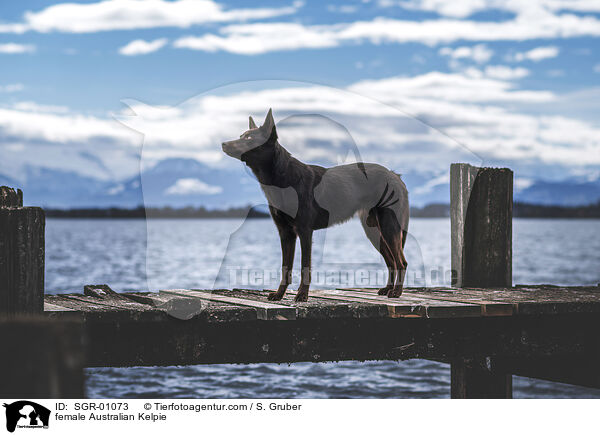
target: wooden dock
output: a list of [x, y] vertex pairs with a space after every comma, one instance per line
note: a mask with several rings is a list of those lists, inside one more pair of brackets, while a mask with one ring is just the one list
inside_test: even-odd
[[223, 290], [175, 289], [146, 293], [116, 293], [107, 285], [88, 285], [78, 294], [44, 295], [44, 213], [38, 208], [22, 206], [22, 193], [0, 187], [0, 337], [6, 357], [0, 361], [0, 397], [79, 397], [83, 395], [83, 367], [165, 366], [193, 364], [362, 360], [399, 360], [419, 358], [448, 363], [451, 367], [451, 398], [512, 398], [512, 374], [600, 388], [600, 286], [564, 287], [549, 285], [512, 286], [512, 172], [507, 169], [476, 168], [461, 164], [452, 166], [451, 179], [453, 288], [409, 288], [397, 300], [377, 295], [376, 289], [311, 289], [308, 302], [294, 303], [292, 290], [280, 302], [267, 301], [267, 291], [241, 289]]
[[[373, 289], [312, 290], [308, 303], [294, 303], [292, 292], [276, 304], [267, 300], [268, 291], [246, 290], [166, 290], [155, 293], [115, 293], [101, 287], [87, 286], [84, 294], [46, 295], [44, 315], [53, 319], [80, 320], [83, 324], [89, 340], [86, 366], [159, 366], [191, 364], [360, 360], [397, 360], [423, 358], [481, 370], [485, 374], [515, 374], [600, 388], [598, 349], [600, 345], [600, 287], [519, 286], [511, 289], [443, 288], [407, 289], [399, 300], [377, 295]], [[578, 369], [564, 370], [565, 363]]]

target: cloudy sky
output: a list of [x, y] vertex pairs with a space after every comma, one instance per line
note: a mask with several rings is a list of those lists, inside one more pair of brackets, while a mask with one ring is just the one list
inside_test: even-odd
[[377, 161], [403, 172], [426, 172], [431, 176], [422, 190], [446, 181], [449, 162], [458, 161], [514, 167], [518, 186], [525, 186], [533, 179], [562, 179], [575, 177], [593, 181], [600, 177], [600, 2], [596, 0], [460, 0], [384, 0], [332, 2], [274, 1], [220, 3], [209, 0], [108, 0], [50, 4], [46, 1], [2, 2], [0, 15], [0, 174], [19, 180], [24, 165], [48, 167], [102, 179], [122, 179], [139, 171], [140, 155], [148, 166], [168, 157], [189, 157], [214, 166], [233, 164], [220, 152], [221, 141], [237, 137], [247, 125], [248, 113], [262, 119], [270, 106], [280, 124], [280, 142], [305, 160], [334, 164], [352, 157], [356, 148], [364, 160]]

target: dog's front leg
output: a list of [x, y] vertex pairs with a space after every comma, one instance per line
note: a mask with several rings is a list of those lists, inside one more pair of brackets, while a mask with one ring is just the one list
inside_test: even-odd
[[308, 300], [308, 295], [311, 278], [311, 262], [312, 240], [312, 229], [299, 233], [302, 255], [301, 264], [302, 262], [301, 271], [301, 280], [295, 300], [296, 302]]
[[282, 270], [281, 281], [278, 290], [269, 294], [268, 299], [271, 300], [281, 300], [285, 293], [289, 284], [291, 283], [296, 241], [297, 236], [291, 228], [286, 227], [278, 228], [280, 237], [282, 253]]

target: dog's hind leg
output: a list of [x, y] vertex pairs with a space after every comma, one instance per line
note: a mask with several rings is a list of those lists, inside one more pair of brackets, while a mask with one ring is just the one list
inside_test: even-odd
[[396, 263], [389, 246], [385, 239], [380, 235], [380, 252], [383, 257], [385, 262], [388, 269], [388, 278], [386, 286], [378, 290], [378, 295], [387, 295], [393, 290], [397, 277], [398, 269], [397, 271]]
[[397, 246], [397, 252], [399, 264], [398, 268], [397, 279], [396, 283], [393, 290], [388, 293], [388, 297], [397, 297], [401, 296], [403, 290], [403, 286], [407, 269], [407, 262], [403, 252], [403, 244], [399, 243]]
[[396, 279], [396, 267], [393, 255], [391, 253], [385, 241], [377, 224], [376, 212], [372, 209], [370, 212], [364, 211], [359, 212], [360, 221], [367, 237], [372, 244], [383, 257], [388, 270], [388, 277], [386, 286], [379, 289], [378, 294], [385, 295], [394, 287], [394, 283]]
[[381, 233], [385, 243], [389, 249], [393, 258], [395, 266], [395, 279], [393, 287], [387, 294], [388, 297], [393, 298], [398, 297], [402, 294], [403, 284], [405, 277], [407, 266], [407, 262], [403, 252], [403, 247], [405, 239], [404, 232], [400, 226], [395, 213], [390, 209], [384, 208], [377, 211], [377, 219]]
[[292, 274], [295, 251], [296, 240], [297, 236], [291, 227], [282, 225], [276, 225], [279, 231], [282, 253], [282, 270], [281, 281], [278, 290], [269, 294], [268, 299], [273, 301], [282, 299], [288, 287], [292, 280]]

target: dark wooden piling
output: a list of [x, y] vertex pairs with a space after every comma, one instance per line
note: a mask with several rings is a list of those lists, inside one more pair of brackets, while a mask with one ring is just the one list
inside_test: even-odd
[[30, 314], [43, 313], [45, 244], [44, 240], [45, 222], [44, 210], [37, 207], [23, 207], [23, 196], [21, 190], [16, 190], [2, 185], [0, 189], [0, 313], [8, 316], [26, 313]]
[[[512, 287], [512, 214], [513, 192], [513, 172], [506, 168], [480, 168], [465, 164], [452, 164], [450, 172], [451, 218], [451, 249], [452, 285], [456, 287]], [[512, 376], [492, 365], [489, 357], [486, 364], [474, 364], [465, 357], [454, 360], [451, 364], [451, 398], [512, 398]]]
[[33, 399], [42, 398], [82, 398], [84, 394], [84, 374], [83, 369], [85, 361], [82, 325], [81, 321], [62, 319], [58, 321], [46, 317], [29, 315], [25, 317], [0, 318], [0, 343], [2, 343], [2, 357], [0, 361], [0, 398], [6, 399], [25, 398]]
[[0, 341], [2, 348], [2, 357], [0, 361], [0, 398], [67, 398], [84, 397], [83, 380], [84, 355], [82, 327], [81, 321], [64, 319], [54, 321], [44, 318], [45, 212], [39, 207], [23, 207], [23, 193], [3, 185], [0, 189]]
[[493, 365], [491, 357], [481, 364], [460, 358], [451, 364], [451, 397], [458, 399], [500, 399], [512, 397], [512, 375], [500, 372]]
[[513, 193], [513, 172], [506, 168], [480, 168], [465, 164], [452, 164], [450, 174], [451, 208], [452, 285], [456, 287], [504, 288], [512, 286], [512, 215]]

